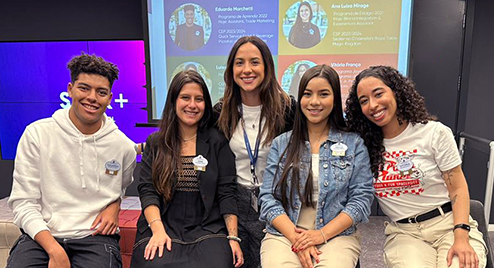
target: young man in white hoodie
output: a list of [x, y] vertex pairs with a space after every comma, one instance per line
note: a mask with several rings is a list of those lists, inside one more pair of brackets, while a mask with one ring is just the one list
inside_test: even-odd
[[68, 92], [73, 101], [69, 110], [57, 110], [51, 118], [41, 119], [27, 126], [19, 142], [15, 162], [13, 189], [8, 202], [14, 213], [14, 221], [21, 229], [23, 233], [10, 252], [7, 268], [35, 267], [64, 268], [105, 268], [122, 267], [117, 232], [120, 201], [127, 186], [131, 184], [136, 155], [133, 142], [120, 131], [112, 120], [105, 115], [105, 111], [112, 98], [111, 88], [118, 75], [119, 71], [116, 66], [95, 55], [83, 54], [72, 59], [68, 64], [71, 75], [71, 81], [68, 85]]

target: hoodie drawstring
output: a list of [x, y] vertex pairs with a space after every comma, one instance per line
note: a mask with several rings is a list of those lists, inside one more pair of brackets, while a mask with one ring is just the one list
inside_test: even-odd
[[87, 188], [86, 187], [86, 184], [84, 174], [83, 162], [82, 151], [82, 136], [79, 135], [79, 163], [81, 179], [81, 184], [83, 189]]
[[93, 134], [93, 138], [94, 150], [96, 159], [95, 172], [97, 175], [97, 183], [96, 188], [98, 192], [101, 189], [99, 188], [100, 182], [100, 172], [98, 172], [99, 162], [99, 160], [97, 150], [96, 138]]

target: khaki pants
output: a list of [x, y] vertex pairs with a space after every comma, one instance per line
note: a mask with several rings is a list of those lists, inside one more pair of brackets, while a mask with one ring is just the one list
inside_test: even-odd
[[[418, 223], [407, 224], [403, 224], [392, 222], [386, 222], [385, 233], [387, 236], [384, 248], [384, 261], [388, 268], [447, 268], [447, 254], [454, 241], [453, 225], [453, 213], [450, 212], [426, 221]], [[471, 230], [469, 234], [470, 238], [470, 244], [476, 252], [479, 259], [479, 268], [485, 267], [486, 263], [486, 248], [485, 243], [482, 238], [482, 233], [478, 232], [477, 222], [470, 217], [469, 223]], [[455, 256], [449, 268], [455, 268], [459, 267], [459, 258]]]
[[[318, 249], [323, 252], [319, 257], [321, 262], [317, 263], [313, 262], [315, 268], [354, 268], [358, 260], [361, 251], [360, 236], [357, 232], [349, 236], [338, 236], [328, 241], [328, 243], [318, 246]], [[260, 254], [261, 256], [261, 265], [265, 268], [298, 268], [302, 267], [298, 255], [291, 250], [291, 244], [289, 240], [283, 236], [279, 236], [267, 233], [262, 241]]]

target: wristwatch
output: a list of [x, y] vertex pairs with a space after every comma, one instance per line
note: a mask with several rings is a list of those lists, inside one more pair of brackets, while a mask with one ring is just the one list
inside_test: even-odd
[[459, 228], [462, 229], [467, 230], [465, 231], [470, 231], [471, 228], [470, 225], [469, 225], [462, 223], [460, 224], [458, 224], [454, 226], [453, 231]]

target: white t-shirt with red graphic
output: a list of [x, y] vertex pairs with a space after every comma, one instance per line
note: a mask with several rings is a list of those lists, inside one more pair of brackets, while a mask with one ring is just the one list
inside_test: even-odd
[[383, 144], [385, 148], [384, 158], [385, 162], [383, 168], [379, 173], [379, 177], [374, 179], [374, 185], [379, 203], [384, 213], [394, 221], [428, 212], [434, 208], [450, 201], [447, 188], [442, 177], [442, 171], [447, 171], [461, 164], [461, 159], [451, 129], [439, 122], [430, 121], [426, 124], [417, 123], [414, 127], [411, 123], [400, 135], [391, 139], [384, 139]]

